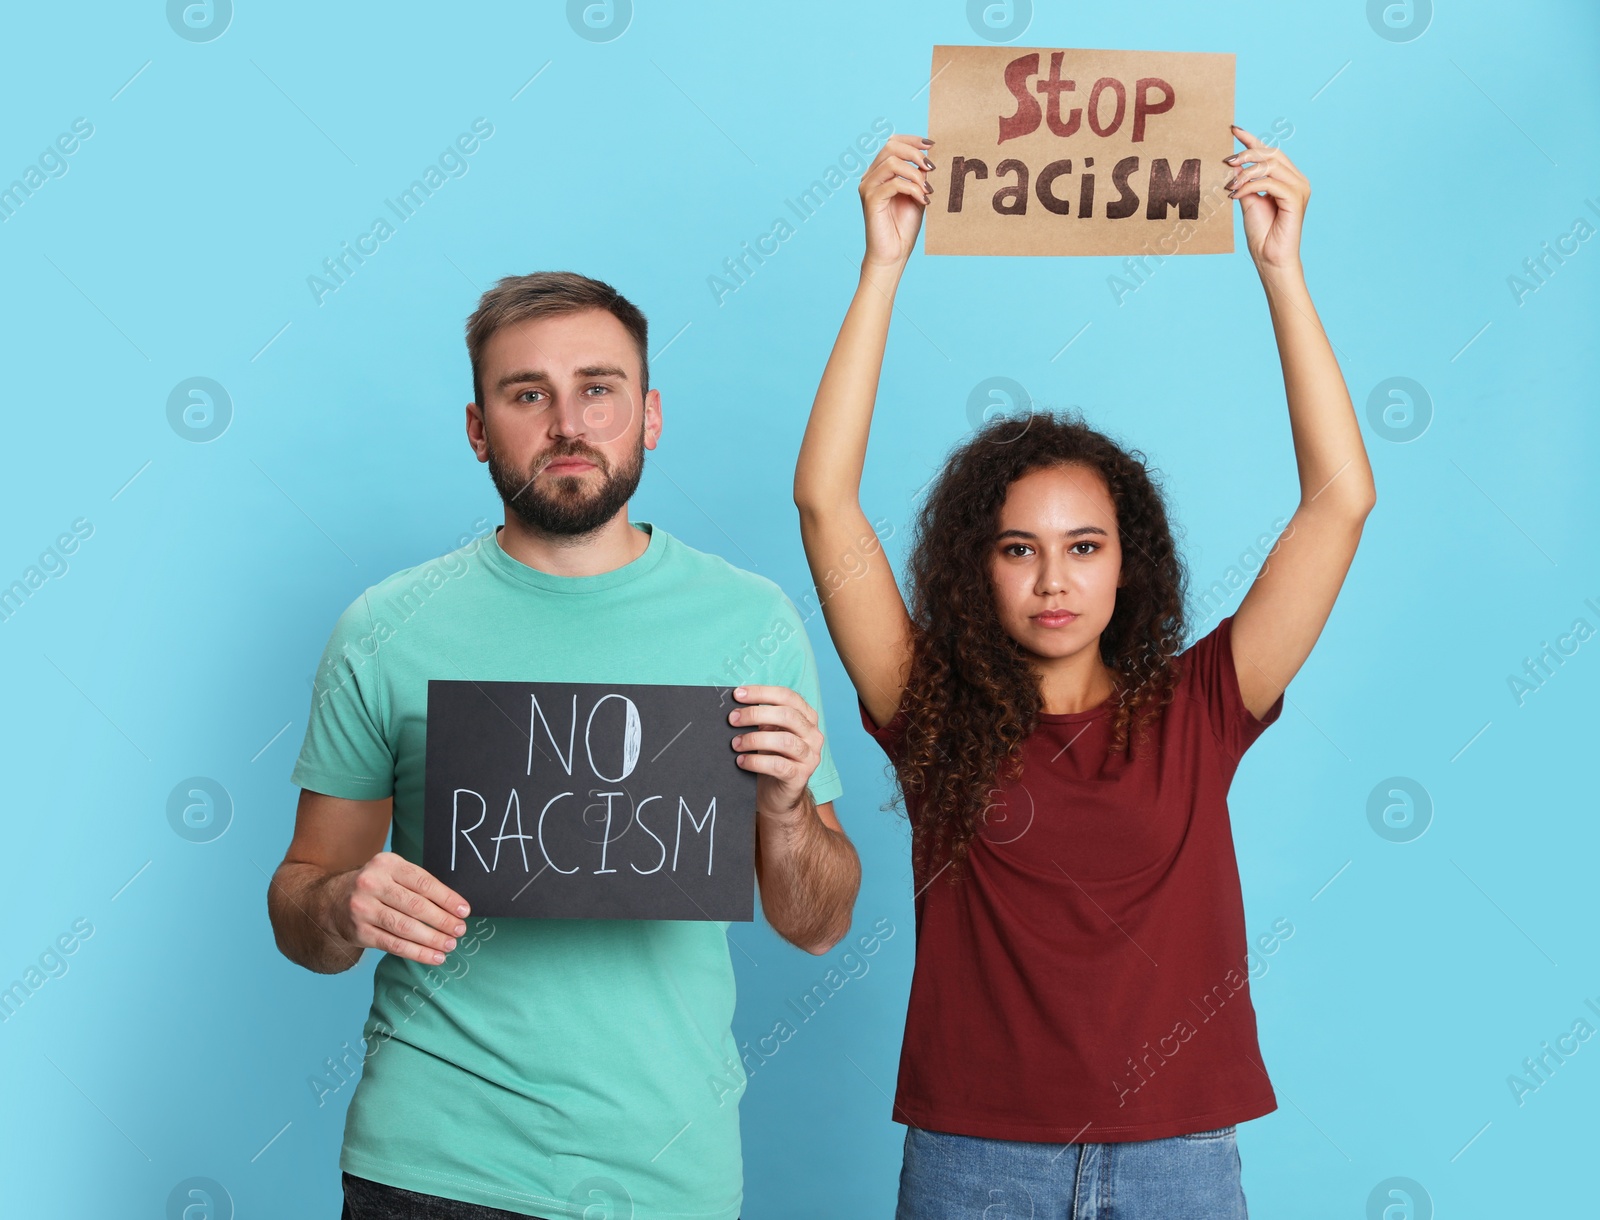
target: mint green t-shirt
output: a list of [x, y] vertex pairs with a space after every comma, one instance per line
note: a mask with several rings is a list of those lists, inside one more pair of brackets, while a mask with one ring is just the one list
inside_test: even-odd
[[[350, 1173], [411, 1190], [548, 1218], [603, 1214], [645, 1220], [734, 1220], [743, 1196], [738, 1105], [746, 1080], [730, 1027], [736, 995], [725, 922], [474, 918], [443, 966], [433, 967], [385, 953], [376, 967], [363, 1073], [350, 1103], [339, 1166]], [[768, 683], [794, 688], [822, 718], [815, 661], [796, 607], [774, 582], [687, 546], [651, 523], [635, 522], [650, 538], [640, 557], [610, 572], [576, 578], [548, 574], [516, 561], [492, 535], [369, 587], [338, 619], [319, 668], [306, 735], [291, 778], [300, 787], [350, 800], [393, 797], [392, 851], [421, 865], [427, 681], [433, 679], [720, 685]], [[827, 747], [809, 785], [819, 805], [842, 791]]]

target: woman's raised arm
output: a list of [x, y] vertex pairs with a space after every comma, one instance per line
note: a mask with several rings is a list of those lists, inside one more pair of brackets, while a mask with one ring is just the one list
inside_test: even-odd
[[1246, 148], [1229, 159], [1238, 167], [1232, 194], [1241, 200], [1246, 238], [1266, 292], [1280, 355], [1301, 490], [1300, 504], [1236, 612], [1232, 633], [1235, 666], [1244, 703], [1257, 718], [1270, 708], [1305, 661], [1325, 625], [1354, 556], [1366, 517], [1376, 501], [1375, 485], [1358, 422], [1340, 370], [1307, 291], [1300, 260], [1301, 225], [1311, 186], [1280, 149], [1267, 147], [1251, 133], [1234, 128]]
[[910, 668], [912, 632], [909, 616], [891, 567], [860, 504], [859, 490], [895, 291], [915, 242], [929, 189], [927, 141], [920, 137], [893, 135], [862, 177], [860, 188], [867, 238], [860, 280], [819, 385], [797, 461], [794, 486], [804, 548], [833, 643], [869, 715], [879, 727], [887, 724], [898, 708]]

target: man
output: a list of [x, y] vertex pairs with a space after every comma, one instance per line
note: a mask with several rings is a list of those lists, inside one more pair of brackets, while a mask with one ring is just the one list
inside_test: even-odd
[[473, 918], [463, 899], [421, 868], [426, 691], [429, 678], [721, 685], [734, 681], [728, 722], [739, 765], [757, 774], [757, 882], [765, 917], [792, 944], [823, 954], [847, 932], [860, 874], [856, 854], [831, 808], [841, 788], [823, 733], [816, 665], [795, 606], [774, 583], [682, 544], [654, 523], [630, 521], [626, 507], [662, 429], [660, 391], [648, 388], [646, 318], [608, 285], [569, 272], [507, 277], [484, 295], [466, 330], [476, 399], [466, 407], [466, 435], [506, 504], [504, 527], [445, 556], [371, 586], [343, 612], [325, 651], [293, 780], [302, 788], [292, 842], [268, 890], [269, 911], [281, 951], [310, 970], [331, 974], [353, 967], [365, 948], [379, 948], [363, 1073], [350, 1103], [341, 1158], [348, 1220], [389, 1217], [633, 1216], [735, 1220], [743, 1197], [737, 1105], [745, 1080], [730, 1028], [736, 994], [724, 922]]

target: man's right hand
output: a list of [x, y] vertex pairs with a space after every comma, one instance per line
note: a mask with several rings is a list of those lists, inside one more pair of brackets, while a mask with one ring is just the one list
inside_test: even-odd
[[292, 841], [268, 888], [269, 913], [279, 948], [291, 960], [319, 973], [337, 973], [351, 968], [369, 947], [430, 965], [440, 964], [465, 930], [464, 917], [470, 912], [464, 899], [420, 867], [385, 849], [392, 819], [392, 799], [354, 800], [302, 789]]
[[329, 914], [336, 934], [348, 944], [362, 948], [374, 948], [426, 964], [441, 964], [467, 929], [461, 918], [470, 912], [464, 899], [421, 867], [390, 851], [381, 851], [359, 868], [329, 878], [326, 889]]

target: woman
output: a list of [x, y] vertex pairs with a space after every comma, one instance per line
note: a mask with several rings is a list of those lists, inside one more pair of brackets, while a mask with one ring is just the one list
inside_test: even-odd
[[[1059, 1215], [1170, 1219], [1245, 1216], [1234, 1125], [1277, 1106], [1260, 1056], [1248, 986], [1246, 930], [1225, 796], [1241, 755], [1282, 711], [1284, 690], [1320, 636], [1376, 496], [1354, 409], [1304, 283], [1298, 249], [1309, 184], [1284, 154], [1235, 126], [1245, 149], [1229, 158], [1250, 253], [1265, 289], [1282, 363], [1302, 498], [1239, 608], [1186, 649], [1182, 564], [1144, 459], [1077, 421], [1045, 415], [991, 422], [955, 450], [925, 499], [909, 561], [910, 610], [880, 549], [823, 603], [827, 627], [858, 694], [863, 725], [889, 754], [912, 827], [917, 949], [894, 1113], [907, 1126], [898, 1219]], [[930, 140], [895, 135], [861, 180], [867, 246], [859, 283], [819, 387], [796, 468], [795, 493], [807, 557], [818, 584], [869, 530], [858, 493], [893, 300], [929, 198]]]

